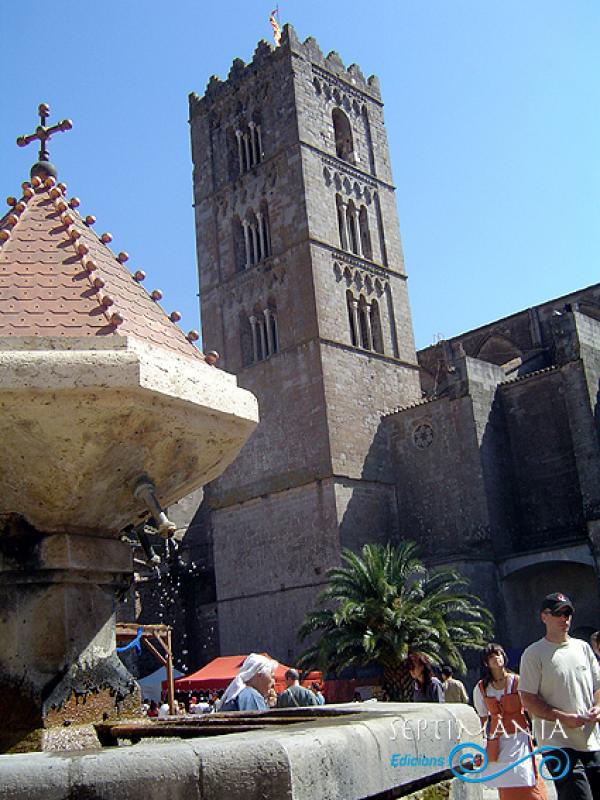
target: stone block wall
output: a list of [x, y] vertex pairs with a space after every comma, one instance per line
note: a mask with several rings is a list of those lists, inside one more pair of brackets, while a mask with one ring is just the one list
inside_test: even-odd
[[[493, 641], [499, 641], [505, 649], [515, 646], [513, 632], [514, 614], [524, 614], [525, 608], [515, 611], [511, 606], [509, 616], [505, 604], [505, 597], [502, 591], [502, 585], [495, 561], [486, 557], [474, 546], [470, 551], [459, 557], [445, 560], [443, 566], [456, 570], [469, 581], [469, 591], [477, 595], [484, 605], [493, 615], [494, 625]], [[472, 689], [480, 678], [480, 652], [471, 650], [463, 653], [467, 668], [465, 682], [471, 697]], [[536, 600], [536, 609], [540, 600]], [[532, 636], [528, 643], [533, 640]]]
[[398, 530], [397, 505], [394, 485], [386, 485], [379, 482], [357, 481], [346, 479], [338, 479], [335, 484], [335, 495], [340, 541], [340, 547], [359, 552], [365, 543], [385, 544], [396, 539]]
[[495, 365], [481, 360], [465, 356], [462, 365], [466, 378], [465, 390], [470, 397], [473, 417], [479, 451], [483, 484], [486, 501], [490, 545], [495, 556], [499, 557], [511, 551], [513, 534], [515, 527], [515, 502], [512, 478], [512, 466], [507, 425], [498, 391], [498, 386], [504, 378], [504, 371]]
[[213, 511], [214, 555], [216, 569], [221, 653], [226, 654], [261, 648], [281, 660], [296, 658], [303, 648], [296, 635], [306, 613], [315, 606], [318, 594], [326, 586], [326, 570], [339, 564], [342, 547], [358, 551], [367, 542], [388, 542], [397, 528], [394, 487], [377, 482], [326, 479], [276, 493], [272, 493]]
[[579, 355], [584, 365], [589, 394], [590, 406], [594, 415], [597, 413], [598, 391], [600, 376], [600, 321], [580, 312], [573, 312], [573, 318], [577, 333]]
[[469, 553], [475, 549], [481, 555], [489, 551], [489, 519], [483, 474], [471, 399], [466, 396], [455, 399], [443, 398], [418, 405], [387, 417], [386, 423], [388, 427], [396, 480], [400, 537], [418, 542], [427, 559], [443, 560], [452, 555]]
[[325, 414], [320, 351], [315, 342], [309, 342], [290, 351], [278, 354], [242, 372], [239, 377], [240, 382], [259, 397], [260, 423], [237, 458], [219, 479], [210, 485], [210, 503], [214, 508], [309, 482], [316, 476], [323, 477], [330, 473], [329, 441]]
[[560, 369], [531, 376], [502, 386], [502, 403], [506, 417], [512, 458], [513, 482], [517, 515], [517, 534], [512, 546], [517, 550], [539, 547], [550, 542], [578, 540], [585, 535], [581, 496], [569, 417], [565, 403], [565, 377]]
[[331, 466], [333, 474], [371, 481], [393, 482], [389, 464], [389, 454], [386, 435], [380, 430], [382, 414], [401, 404], [414, 401], [419, 393], [417, 370], [375, 354], [325, 343], [321, 347], [325, 395], [325, 410], [331, 446]]
[[222, 654], [234, 654], [250, 651], [266, 651], [283, 661], [297, 656], [301, 648], [296, 635], [305, 614], [315, 603], [317, 594], [324, 586], [326, 568], [339, 564], [339, 543], [334, 485], [330, 479], [255, 498], [214, 511], [212, 516], [221, 648]]

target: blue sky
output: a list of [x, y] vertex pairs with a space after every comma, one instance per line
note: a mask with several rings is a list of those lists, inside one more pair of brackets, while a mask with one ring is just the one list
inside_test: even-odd
[[[314, 35], [325, 53], [336, 49], [346, 64], [358, 63], [366, 75], [376, 73], [381, 81], [417, 343], [422, 348], [440, 335], [449, 337], [518, 310], [598, 281], [600, 145], [599, 127], [600, 5], [596, 0], [501, 0], [382, 0], [375, 4], [345, 0], [293, 0], [279, 4], [281, 22], [291, 22], [302, 39]], [[181, 310], [184, 330], [199, 326], [187, 100], [190, 90], [202, 94], [211, 73], [225, 78], [234, 57], [249, 60], [260, 37], [272, 40], [268, 17], [273, 3], [233, 0], [227, 4], [186, 0], [163, 4], [126, 0], [29, 2], [5, 4], [0, 30], [0, 59], [3, 93], [0, 115], [0, 191], [3, 197], [17, 192], [35, 157], [34, 144], [25, 150], [15, 147], [15, 136], [34, 130], [38, 102], [50, 103], [53, 121], [70, 116], [75, 129], [54, 139], [49, 151], [71, 193], [81, 198], [81, 212], [98, 216], [97, 230], [114, 234], [113, 249], [130, 252], [129, 266], [147, 271], [146, 287], [164, 290], [163, 308]]]

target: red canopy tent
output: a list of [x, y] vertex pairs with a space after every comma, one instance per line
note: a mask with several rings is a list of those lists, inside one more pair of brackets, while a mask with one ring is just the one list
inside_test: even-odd
[[[177, 679], [174, 683], [176, 691], [201, 691], [225, 689], [237, 674], [247, 655], [231, 656], [218, 657], [196, 672]], [[279, 664], [275, 671], [275, 688], [278, 693], [286, 688], [285, 672], [290, 668], [283, 664]], [[313, 671], [304, 676], [301, 684], [309, 686], [311, 682], [316, 681], [322, 684], [322, 672]]]

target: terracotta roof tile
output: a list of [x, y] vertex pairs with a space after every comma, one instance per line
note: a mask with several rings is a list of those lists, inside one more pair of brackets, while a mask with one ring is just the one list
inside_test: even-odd
[[[68, 207], [63, 191], [50, 180], [42, 183], [34, 179], [35, 187], [23, 183], [24, 195], [17, 206], [10, 209], [0, 221], [0, 336], [49, 335], [81, 336], [130, 335], [187, 356], [204, 359], [202, 354], [133, 277], [110, 249], [86, 223], [75, 208]], [[114, 313], [122, 317], [122, 322], [114, 318]]]
[[560, 367], [559, 365], [552, 365], [544, 368], [512, 377], [500, 382], [501, 387], [526, 380], [530, 378], [556, 371], [559, 371]]
[[391, 416], [402, 412], [411, 409], [431, 403], [443, 398], [443, 396], [437, 396], [426, 397], [416, 401], [404, 406], [400, 406], [384, 414], [383, 417]]

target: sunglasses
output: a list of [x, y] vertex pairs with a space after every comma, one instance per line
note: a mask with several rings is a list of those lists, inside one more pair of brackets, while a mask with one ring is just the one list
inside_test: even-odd
[[565, 609], [560, 609], [562, 610], [551, 611], [549, 612], [552, 616], [557, 618], [562, 617], [568, 618], [572, 617], [573, 612], [571, 610]]

